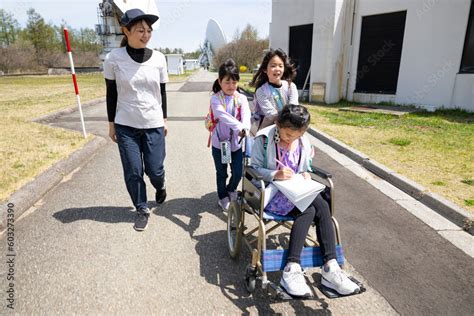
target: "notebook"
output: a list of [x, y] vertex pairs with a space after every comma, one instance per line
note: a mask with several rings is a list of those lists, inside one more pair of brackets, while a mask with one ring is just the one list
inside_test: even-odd
[[278, 181], [273, 181], [272, 184], [280, 191], [302, 212], [309, 206], [319, 193], [325, 189], [325, 185], [311, 179], [305, 179], [302, 174], [295, 174], [292, 178], [288, 180]]

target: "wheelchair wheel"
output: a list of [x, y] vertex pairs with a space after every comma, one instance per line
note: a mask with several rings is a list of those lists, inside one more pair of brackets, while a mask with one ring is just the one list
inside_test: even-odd
[[228, 210], [227, 231], [228, 247], [230, 256], [235, 259], [239, 256], [240, 252], [242, 235], [241, 208], [239, 199], [236, 201], [232, 201], [230, 205]]
[[257, 272], [256, 268], [255, 268], [251, 266], [253, 265], [249, 264], [246, 269], [245, 281], [245, 285], [247, 290], [249, 293], [253, 293], [255, 290], [256, 286]]

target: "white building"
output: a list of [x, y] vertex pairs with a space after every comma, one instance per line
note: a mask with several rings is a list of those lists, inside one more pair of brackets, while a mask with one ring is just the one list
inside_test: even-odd
[[187, 70], [193, 70], [198, 69], [200, 68], [200, 64], [198, 59], [184, 59], [184, 69]]
[[181, 54], [166, 54], [167, 63], [168, 69], [168, 73], [170, 74], [179, 75], [184, 73], [183, 55]]
[[301, 90], [305, 81], [309, 82], [305, 87], [313, 101], [320, 100], [333, 104], [343, 98], [351, 101], [377, 103], [390, 102], [409, 105], [413, 104], [428, 109], [443, 108], [460, 108], [474, 112], [474, 0], [272, 0], [272, 21], [270, 25], [270, 48], [283, 48], [299, 66], [296, 84]]

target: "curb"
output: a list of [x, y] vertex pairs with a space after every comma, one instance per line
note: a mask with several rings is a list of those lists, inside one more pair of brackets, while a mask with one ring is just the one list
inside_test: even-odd
[[[36, 118], [31, 121], [33, 122], [37, 122], [37, 123], [49, 121], [53, 120], [57, 118], [66, 114], [69, 114], [78, 111], [78, 109], [77, 105], [74, 105], [62, 110], [41, 116]], [[96, 99], [87, 102], [81, 105], [82, 108], [84, 108], [102, 103], [106, 101], [105, 97], [104, 98]]]
[[373, 173], [411, 196], [435, 211], [455, 224], [459, 226], [470, 234], [474, 236], [474, 216], [460, 207], [440, 196], [430, 191], [423, 186], [403, 176], [370, 158], [364, 154], [323, 132], [312, 127], [307, 130], [309, 134], [337, 150], [347, 156]]
[[[91, 159], [99, 148], [107, 142], [104, 138], [95, 135], [94, 138], [83, 147], [75, 151], [67, 157], [57, 162], [30, 182], [23, 186], [12, 194], [7, 200], [1, 202], [0, 217], [0, 234], [6, 229], [7, 223], [7, 209], [14, 209], [14, 219], [17, 219], [38, 201], [42, 197], [59, 183], [63, 180], [63, 178], [77, 168], [81, 166]], [[15, 204], [12, 208], [10, 203]]]

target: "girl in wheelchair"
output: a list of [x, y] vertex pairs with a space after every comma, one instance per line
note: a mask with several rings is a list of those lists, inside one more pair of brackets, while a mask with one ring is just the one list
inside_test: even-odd
[[[300, 255], [311, 224], [315, 223], [317, 236], [323, 257], [324, 265], [322, 269], [322, 284], [336, 291], [342, 295], [348, 295], [360, 292], [359, 286], [350, 279], [339, 266], [336, 260], [336, 248], [335, 231], [328, 202], [319, 194], [304, 212], [297, 209], [281, 192], [277, 192], [267, 205], [265, 211], [279, 215], [290, 216], [295, 219], [290, 234], [288, 259], [282, 274], [280, 284], [290, 295], [299, 296], [306, 296], [311, 294], [311, 290], [306, 283], [300, 263]], [[310, 123], [310, 115], [305, 106], [291, 104], [284, 106], [279, 113], [275, 125], [264, 128], [257, 133], [252, 149], [251, 165], [263, 178], [267, 182], [290, 179], [294, 174], [300, 173], [306, 178], [310, 178], [312, 151], [309, 141], [304, 135]]]

